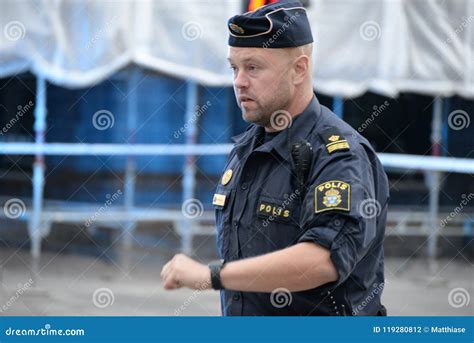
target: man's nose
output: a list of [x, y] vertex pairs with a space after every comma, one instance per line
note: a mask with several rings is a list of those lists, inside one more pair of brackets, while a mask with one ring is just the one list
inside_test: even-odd
[[234, 84], [236, 88], [248, 88], [249, 82], [248, 78], [245, 74], [244, 72], [239, 71], [235, 73], [234, 80]]

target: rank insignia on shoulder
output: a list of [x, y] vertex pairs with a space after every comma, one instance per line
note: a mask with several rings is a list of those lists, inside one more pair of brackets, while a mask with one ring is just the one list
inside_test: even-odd
[[348, 141], [344, 138], [336, 128], [330, 128], [321, 133], [321, 135], [325, 143], [327, 151], [330, 154], [336, 151], [345, 151], [350, 149]]
[[345, 182], [337, 180], [332, 180], [321, 184], [315, 187], [315, 213], [318, 213], [326, 211], [335, 210], [350, 211], [350, 185]]

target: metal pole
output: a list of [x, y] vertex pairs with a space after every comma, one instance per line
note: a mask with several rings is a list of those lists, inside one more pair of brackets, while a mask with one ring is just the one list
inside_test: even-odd
[[[127, 120], [128, 144], [134, 144], [136, 139], [135, 134], [138, 108], [137, 93], [137, 89], [140, 73], [138, 67], [132, 65], [128, 85]], [[136, 163], [135, 156], [130, 154], [131, 155], [127, 155], [124, 188], [124, 199], [125, 211], [128, 213], [133, 211], [134, 205]], [[132, 240], [136, 227], [136, 223], [133, 219], [125, 223], [125, 230], [123, 238], [123, 245], [125, 249], [125, 254], [129, 254], [132, 246]]]
[[[435, 268], [436, 264], [435, 265], [437, 254], [437, 245], [440, 227], [438, 222], [439, 202], [439, 196], [441, 172], [435, 171], [431, 171], [430, 176], [429, 211], [431, 232], [428, 237], [428, 260], [431, 269]], [[441, 132], [442, 122], [442, 111], [443, 99], [438, 97], [434, 100], [431, 138], [432, 146], [432, 156], [440, 156], [440, 146], [442, 134]]]
[[[38, 262], [40, 257], [41, 247], [41, 219], [43, 203], [44, 177], [45, 166], [43, 152], [35, 153], [35, 157], [33, 167], [33, 206], [31, 219], [28, 227], [31, 244], [30, 252], [33, 259], [33, 268]], [[42, 77], [38, 77], [37, 80], [36, 105], [34, 114], [35, 118], [34, 126], [35, 136], [35, 144], [40, 145], [44, 143], [45, 139], [47, 109], [46, 96], [46, 80]]]
[[[187, 98], [185, 120], [186, 125], [187, 123], [186, 138], [186, 144], [197, 144], [197, 126], [198, 118], [196, 114], [196, 108], [198, 104], [198, 84], [192, 81], [187, 81]], [[196, 185], [195, 177], [196, 167], [195, 163], [196, 157], [192, 154], [186, 155], [186, 161], [183, 176], [183, 203], [187, 200], [193, 199], [195, 196], [195, 183]], [[193, 241], [192, 225], [191, 221], [187, 220], [182, 231], [182, 250], [185, 254], [190, 255], [192, 254], [192, 239]]]
[[332, 109], [335, 114], [340, 118], [343, 118], [344, 110], [344, 101], [342, 97], [334, 97], [333, 100], [333, 107]]

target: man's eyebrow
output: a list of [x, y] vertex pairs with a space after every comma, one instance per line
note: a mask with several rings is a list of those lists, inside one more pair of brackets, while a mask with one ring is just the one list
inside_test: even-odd
[[[253, 57], [248, 57], [243, 59], [243, 60], [240, 62], [245, 63], [253, 61], [262, 63], [262, 61], [258, 58], [251, 56]], [[231, 63], [233, 63], [233, 60], [229, 57], [227, 57], [227, 60]]]

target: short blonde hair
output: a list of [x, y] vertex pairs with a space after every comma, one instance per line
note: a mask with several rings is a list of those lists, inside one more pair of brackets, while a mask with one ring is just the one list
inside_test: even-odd
[[304, 55], [308, 56], [310, 58], [312, 57], [313, 43], [308, 44], [296, 47], [281, 49], [284, 50], [289, 55], [294, 58]]

